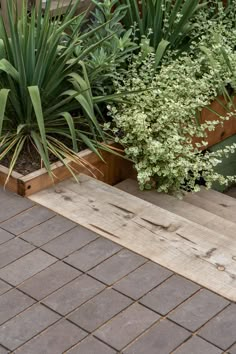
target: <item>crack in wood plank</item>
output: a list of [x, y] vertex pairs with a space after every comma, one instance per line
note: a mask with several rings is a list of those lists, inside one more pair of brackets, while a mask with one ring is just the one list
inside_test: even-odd
[[156, 223], [152, 221], [146, 219], [142, 217], [139, 218], [144, 221], [153, 226], [166, 230], [168, 230], [168, 228], [169, 228], [171, 224], [170, 223], [165, 225], [165, 224]]
[[110, 205], [126, 213], [130, 214], [135, 215], [132, 211], [129, 210], [124, 208], [112, 203], [107, 203]]
[[180, 236], [181, 238], [193, 244], [198, 245], [196, 243], [185, 236], [183, 236], [180, 232], [176, 232], [176, 235]]
[[120, 237], [113, 234], [107, 231], [102, 228], [90, 223], [89, 225], [94, 228], [100, 231], [101, 231], [106, 234], [113, 237], [120, 239]]
[[212, 255], [217, 249], [218, 248], [212, 248], [206, 252], [205, 256], [206, 258], [210, 258]]

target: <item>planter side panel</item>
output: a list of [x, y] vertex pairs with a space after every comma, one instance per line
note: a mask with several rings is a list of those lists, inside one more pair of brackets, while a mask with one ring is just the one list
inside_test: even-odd
[[[101, 152], [105, 162], [101, 161], [101, 159], [95, 154], [89, 150], [85, 150], [79, 154], [82, 158], [92, 165], [89, 169], [85, 168], [84, 166], [72, 163], [69, 165], [74, 169], [75, 173], [82, 173], [96, 178], [106, 183], [113, 185], [132, 175], [133, 173], [133, 167], [132, 163], [113, 154], [106, 152]], [[53, 165], [54, 182], [51, 178], [47, 173], [45, 169], [40, 170], [30, 174], [24, 177], [19, 180], [18, 193], [23, 196], [28, 196], [46, 188], [50, 187], [53, 183], [56, 184], [72, 176], [71, 175], [67, 168], [61, 163], [57, 163]]]
[[[208, 148], [218, 143], [235, 134], [236, 134], [236, 117], [234, 116], [227, 121], [222, 121], [222, 125], [221, 123], [217, 125], [214, 131], [206, 131], [207, 135]], [[203, 123], [207, 121], [214, 121], [219, 120], [218, 115], [212, 112], [211, 112], [206, 108], [204, 108], [201, 113], [201, 115], [200, 122]], [[222, 116], [226, 116], [227, 112], [225, 108], [218, 102], [214, 100], [210, 106], [211, 109], [215, 111]], [[224, 100], [223, 96], [218, 97], [218, 99], [224, 104], [225, 104], [225, 100]], [[200, 139], [196, 139], [195, 138], [194, 143], [199, 142], [202, 140]], [[236, 97], [234, 97], [234, 103], [236, 106]]]
[[[18, 180], [23, 176], [15, 172], [14, 171], [8, 180], [6, 187], [6, 188], [14, 193], [17, 193], [18, 195]], [[4, 167], [5, 166], [0, 166], [0, 185], [3, 186], [4, 186], [9, 172], [8, 168]]]

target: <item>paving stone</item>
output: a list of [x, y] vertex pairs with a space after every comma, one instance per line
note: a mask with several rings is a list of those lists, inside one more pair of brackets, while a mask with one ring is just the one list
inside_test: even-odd
[[181, 305], [168, 316], [171, 319], [175, 322], [192, 331], [195, 331], [203, 325], [220, 311], [227, 306], [229, 302], [223, 298], [209, 291], [204, 289], [199, 292], [192, 297]]
[[174, 275], [159, 286], [151, 291], [140, 300], [140, 304], [141, 303], [155, 311], [163, 315], [165, 315], [201, 288], [196, 284], [195, 284], [188, 280], [178, 275]]
[[0, 354], [6, 354], [10, 352], [1, 346], [0, 347]]
[[61, 317], [38, 303], [30, 308], [10, 320], [6, 323], [0, 327], [0, 343], [11, 350], [14, 350], [21, 345], [42, 331], [55, 322]]
[[45, 221], [55, 215], [55, 213], [43, 207], [39, 206], [33, 206], [33, 207], [15, 216], [9, 220], [6, 221], [1, 224], [1, 228], [2, 228], [14, 234], [14, 235], [18, 235]]
[[234, 344], [236, 340], [236, 304], [232, 304], [224, 310], [215, 317], [210, 321], [199, 331], [199, 335], [210, 342], [225, 350]]
[[[116, 316], [110, 321], [103, 326], [98, 329], [94, 334], [103, 341], [110, 345], [115, 349], [120, 350], [126, 346], [139, 335], [152, 325], [156, 321], [161, 317], [144, 307], [139, 304], [135, 303], [121, 313]], [[146, 351], [142, 353], [150, 353]]]
[[79, 309], [69, 316], [70, 320], [86, 330], [86, 331], [91, 332], [103, 324], [132, 303], [130, 299], [119, 293], [111, 289], [107, 289], [90, 300], [83, 305], [79, 307]]
[[145, 258], [125, 249], [114, 255], [87, 273], [110, 286], [112, 284], [123, 277], [143, 264], [147, 261]]
[[1, 268], [21, 257], [33, 250], [35, 247], [24, 241], [18, 238], [9, 241], [0, 246], [0, 268]]
[[77, 279], [71, 282], [52, 294], [47, 297], [43, 302], [45, 304], [49, 307], [61, 314], [65, 315], [74, 310], [79, 306], [103, 290], [105, 287], [103, 284], [90, 277], [86, 275], [82, 275]]
[[[165, 319], [154, 326], [148, 331], [139, 338], [132, 344], [122, 353], [127, 354], [145, 354], [143, 353], [152, 354], [169, 354], [182, 343], [191, 335], [188, 331], [173, 323]], [[191, 352], [187, 354], [192, 354]]]
[[216, 347], [202, 339], [196, 336], [194, 336], [178, 348], [173, 354], [218, 354], [222, 354], [222, 350]]
[[67, 354], [116, 354], [117, 352], [112, 349], [92, 336], [90, 336], [85, 339], [78, 345], [68, 351]]
[[0, 198], [2, 203], [4, 203], [4, 208], [0, 208], [0, 222], [2, 222], [13, 217], [14, 216], [24, 211], [29, 208], [30, 208], [35, 204], [28, 199], [24, 198], [23, 198], [7, 191], [2, 191], [1, 189]]
[[2, 244], [7, 241], [8, 241], [16, 236], [14, 236], [14, 235], [0, 228], [0, 244]]
[[173, 274], [172, 272], [152, 262], [148, 262], [121, 280], [113, 286], [114, 288], [136, 300], [145, 294]]
[[226, 354], [236, 354], [236, 344], [234, 345], [228, 350]]
[[115, 253], [119, 251], [122, 247], [109, 240], [107, 240], [104, 238], [99, 238], [97, 239], [76, 252], [75, 252], [68, 257], [64, 259], [64, 261], [83, 271], [87, 271], [111, 256]]
[[21, 238], [39, 247], [57, 237], [71, 229], [76, 226], [76, 224], [69, 220], [61, 216], [57, 215], [41, 224], [36, 226], [28, 231], [27, 231], [21, 235]]
[[61, 259], [76, 251], [90, 242], [96, 239], [98, 236], [93, 232], [80, 226], [78, 226], [51, 241], [41, 248], [45, 250], [49, 253]]
[[21, 283], [35, 274], [46, 268], [57, 260], [57, 259], [40, 250], [37, 249], [3, 268], [0, 271], [0, 278], [15, 286], [19, 285]]
[[16, 289], [13, 289], [8, 292], [0, 296], [0, 325], [8, 320], [26, 309], [35, 303], [35, 301], [26, 295], [22, 293]]
[[78, 277], [82, 273], [75, 269], [67, 265], [60, 261], [53, 264], [49, 267], [39, 273], [38, 273], [28, 280], [22, 284], [19, 288], [26, 293], [38, 300], [40, 300], [47, 296], [72, 280]]
[[0, 280], [0, 295], [4, 294], [6, 292], [12, 288], [11, 286], [4, 282], [5, 281]]
[[45, 331], [34, 338], [18, 349], [15, 353], [18, 354], [41, 354], [45, 353], [56, 354], [63, 353], [70, 348], [76, 344], [85, 337], [87, 336], [87, 333], [71, 323], [66, 320], [63, 320], [51, 326]]

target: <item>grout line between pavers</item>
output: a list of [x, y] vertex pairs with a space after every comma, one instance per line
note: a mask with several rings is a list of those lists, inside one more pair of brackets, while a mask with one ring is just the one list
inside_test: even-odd
[[[178, 273], [175, 271], [154, 261], [147, 257], [127, 247], [122, 245], [115, 240], [111, 240], [104, 236], [90, 229], [86, 226], [80, 224], [72, 220], [68, 217], [62, 215], [36, 202], [33, 203], [35, 203], [34, 206], [37, 205], [42, 207], [46, 209], [55, 213], [54, 217], [55, 216], [58, 215], [63, 217], [68, 220], [73, 222], [77, 225], [74, 227], [79, 226], [80, 226], [98, 235], [98, 237], [100, 237], [106, 240], [108, 239], [110, 241], [120, 246], [124, 249], [128, 250], [134, 253], [147, 259], [147, 260], [159, 265], [160, 266], [172, 272], [173, 273], [182, 277], [189, 281], [190, 281], [198, 285], [203, 288], [208, 290], [225, 299], [234, 303], [236, 303], [236, 301], [229, 299], [222, 295], [220, 295], [215, 291], [206, 287], [199, 283], [190, 279], [183, 275]], [[77, 252], [75, 251], [70, 254]], [[39, 224], [39, 225], [43, 223], [43, 222]], [[82, 247], [82, 248], [86, 246], [86, 245]], [[95, 241], [94, 239], [92, 242]], [[148, 206], [151, 207], [151, 206], [152, 205]], [[0, 226], [1, 228], [1, 223]], [[65, 233], [61, 234], [62, 235]]]
[[[142, 337], [154, 327], [159, 323], [163, 322], [162, 321], [167, 319], [168, 318], [161, 316], [163, 317], [161, 317], [150, 326], [147, 328], [142, 332], [135, 338], [129, 343], [124, 347], [122, 348], [120, 352], [122, 353], [125, 350], [132, 345], [141, 337]], [[191, 336], [192, 335], [190, 331], [187, 330], [188, 333], [189, 331], [189, 337], [187, 338], [188, 340]], [[146, 354], [148, 354], [147, 352]]]
[[[64, 318], [62, 317], [60, 318], [48, 326], [38, 333], [36, 334], [32, 337], [16, 348], [12, 351], [10, 352], [15, 354], [16, 351], [32, 340], [38, 336], [40, 336], [45, 332], [49, 330], [50, 328], [51, 327], [55, 325], [59, 322], [63, 320]], [[87, 336], [83, 338], [84, 340]]]
[[52, 217], [53, 218], [48, 219], [37, 225], [36, 225], [28, 230], [24, 231], [24, 232], [18, 235], [18, 237], [22, 239], [26, 242], [34, 245], [34, 246], [39, 248], [45, 245], [61, 236], [74, 229], [79, 225], [77, 224], [76, 224], [70, 228], [68, 230], [64, 231], [56, 236], [50, 240], [40, 245], [36, 245], [31, 242], [32, 241], [27, 240], [22, 237], [26, 232], [30, 231], [36, 227], [37, 227], [45, 223], [50, 220], [51, 220], [57, 216], [58, 216], [57, 214]]
[[[71, 280], [65, 283], [59, 287], [55, 290], [45, 296], [41, 299], [40, 300], [36, 298], [32, 295], [31, 295], [22, 289], [18, 288], [20, 286], [30, 279], [34, 277], [35, 276], [33, 276], [15, 287], [15, 289], [16, 289], [24, 294], [28, 296], [34, 300], [40, 303], [46, 299], [48, 297], [65, 286], [72, 282], [76, 280], [83, 275], [85, 274], [83, 273], [80, 274]], [[40, 272], [34, 275], [36, 275], [40, 273], [46, 269], [48, 268], [46, 268]], [[56, 261], [53, 265], [57, 263]]]
[[101, 294], [106, 291], [112, 289], [110, 290], [116, 291], [108, 286], [106, 289], [104, 289], [93, 297], [82, 304], [71, 312], [66, 315], [65, 318], [70, 322], [82, 329], [88, 332], [89, 332], [90, 335], [93, 335], [96, 330], [97, 332], [97, 330], [105, 325], [117, 316], [128, 309], [129, 307], [133, 306], [136, 302], [134, 301], [126, 306], [110, 318], [97, 327], [91, 331], [85, 329], [72, 320], [67, 317], [68, 316], [70, 316], [77, 311], [84, 305], [95, 298], [97, 296]]
[[[0, 267], [0, 271], [2, 270], [13, 263], [21, 259], [22, 258], [23, 258], [31, 253], [37, 249], [35, 246], [34, 248], [23, 255], [22, 255], [19, 257], [13, 260], [2, 267]], [[7, 281], [1, 278], [0, 279], [6, 282]], [[13, 285], [9, 283], [12, 287]]]
[[[5, 220], [0, 222], [0, 228], [1, 228], [6, 231], [16, 236], [18, 236], [22, 234], [27, 231], [28, 231], [37, 226], [40, 225], [46, 221], [51, 219], [57, 215], [60, 215], [58, 214], [52, 210], [45, 207], [39, 204], [37, 204], [33, 205], [33, 206], [26, 209]], [[42, 221], [26, 230], [17, 235], [16, 235], [11, 231], [9, 231], [2, 226], [2, 224], [28, 211], [33, 209], [33, 208], [37, 207], [38, 206], [47, 210], [54, 214], [55, 215], [53, 215], [47, 219], [43, 221]]]
[[[65, 258], [77, 251], [81, 250], [89, 244], [96, 241], [98, 238], [83, 246], [77, 250], [74, 251], [65, 257], [61, 259], [52, 254], [52, 256], [60, 261], [81, 272], [79, 276], [64, 284], [59, 288], [52, 292], [42, 299], [40, 300], [35, 299], [31, 296], [20, 289], [17, 288], [24, 283], [38, 274], [42, 272], [51, 266], [51, 265], [43, 269], [21, 283], [5, 292], [5, 293], [13, 289], [16, 289], [20, 291], [35, 300], [36, 302], [12, 318], [16, 317], [33, 306], [40, 304], [45, 307], [56, 313], [60, 316], [59, 320], [50, 325], [42, 331], [38, 333], [34, 336], [25, 342], [19, 347], [17, 349], [24, 345], [29, 341], [45, 332], [52, 326], [56, 323], [63, 319], [67, 320], [75, 325], [79, 328], [88, 333], [88, 331], [69, 320], [66, 316], [70, 315], [77, 310], [87, 302], [88, 302], [101, 293], [106, 290], [110, 288], [119, 281], [127, 276], [141, 267], [149, 261], [159, 265], [164, 269], [167, 269], [173, 273], [167, 278], [162, 282], [155, 287], [151, 289], [145, 294], [136, 300], [133, 299], [129, 296], [123, 293], [116, 289], [112, 289], [118, 292], [125, 296], [133, 301], [133, 303], [129, 305], [114, 316], [111, 319], [104, 323], [89, 334], [87, 334], [93, 336], [94, 331], [103, 326], [129, 307], [136, 303], [139, 303], [140, 299], [151, 291], [158, 287], [168, 279], [174, 275], [178, 275], [198, 285], [197, 283], [173, 271], [173, 270], [163, 266], [158, 263], [153, 261], [142, 255], [141, 256], [145, 258], [147, 262], [145, 262], [127, 274], [110, 285], [107, 284], [94, 277], [89, 274], [86, 275], [89, 276], [104, 284], [106, 288], [81, 304], [76, 308], [72, 311], [66, 315], [62, 315], [58, 313], [43, 303], [41, 301], [71, 282], [78, 278], [82, 275], [96, 267], [116, 254], [120, 252], [124, 249], [130, 250], [132, 252], [140, 256], [140, 254], [123, 246], [119, 244], [118, 245], [122, 247], [121, 250], [118, 251], [86, 271], [82, 271], [78, 268], [74, 267], [70, 264], [65, 261]], [[200, 327], [196, 332], [192, 333], [187, 329], [191, 336], [198, 335], [198, 331], [221, 312], [225, 310], [233, 302], [230, 300], [205, 287], [202, 287], [189, 297], [179, 304], [173, 309], [167, 314], [169, 314], [173, 311], [178, 307], [195, 295], [203, 289], [206, 289], [214, 293], [230, 302], [230, 303], [211, 318]], [[135, 338], [125, 347], [121, 350], [123, 350], [129, 346], [148, 331], [159, 322], [160, 322], [166, 318], [170, 321], [175, 322], [170, 319], [166, 316], [161, 315], [161, 317], [149, 327], [142, 332]], [[32, 229], [55, 217], [57, 213], [50, 218], [38, 224], [18, 235], [13, 234], [7, 230], [5, 230], [13, 235], [13, 236], [21, 238], [21, 236], [23, 233]], [[53, 240], [51, 240], [43, 245], [39, 246], [32, 245], [36, 248], [27, 253], [28, 254], [32, 252], [36, 249], [40, 249], [42, 251], [46, 253], [51, 254], [46, 251], [41, 249], [42, 246]], [[33, 208], [36, 204], [29, 208], [28, 208], [21, 212], [3, 221], [4, 222], [28, 210]], [[53, 239], [54, 240], [74, 228], [78, 225], [79, 226], [83, 226], [78, 224]], [[160, 314], [156, 311], [141, 303], [141, 305], [156, 313]], [[101, 235], [97, 234], [99, 238], [108, 239]], [[74, 346], [76, 346], [83, 340], [88, 337], [85, 337]], [[178, 327], [183, 327], [186, 331], [186, 328], [177, 323]], [[216, 346], [214, 343], [209, 342], [204, 337], [204, 340]], [[101, 339], [94, 336], [96, 338], [100, 341], [103, 342]], [[4, 280], [3, 281], [7, 284], [12, 285]], [[104, 342], [107, 345], [112, 348], [108, 343]], [[118, 244], [114, 241], [110, 240], [116, 244]], [[222, 351], [222, 348], [217, 347]], [[26, 254], [24, 256], [17, 259], [23, 258]], [[23, 239], [26, 242], [31, 243]], [[188, 338], [185, 342], [190, 339]], [[66, 350], [67, 351], [73, 347]], [[118, 349], [114, 348], [116, 351]], [[14, 262], [9, 263], [8, 265]], [[7, 242], [11, 240], [5, 241]], [[176, 350], [177, 348], [173, 349]]]
[[[60, 314], [60, 318], [54, 322], [49, 325], [41, 331], [36, 334], [32, 337], [24, 342], [24, 343], [12, 350], [10, 348], [10, 352], [13, 353], [28, 342], [45, 331], [50, 327], [54, 325], [59, 322], [59, 321], [63, 319], [63, 318]], [[33, 304], [23, 311], [22, 311], [7, 321], [4, 323], [6, 323], [14, 318], [15, 318], [19, 317], [22, 313], [30, 309], [34, 306], [40, 305], [38, 304], [40, 303], [36, 302]], [[43, 304], [39, 304], [42, 305], [43, 307]], [[1, 324], [0, 328], [2, 326]], [[53, 312], [55, 312], [54, 310]], [[1, 344], [2, 346], [2, 343]]]
[[[224, 349], [221, 348], [216, 344], [203, 337], [201, 337], [198, 333], [204, 326], [216, 317], [222, 312], [226, 309], [232, 304], [230, 303], [227, 305], [222, 309], [218, 312], [212, 317], [209, 319], [195, 331], [190, 333], [192, 333], [192, 336], [196, 336], [204, 340], [210, 344], [214, 345], [214, 346], [223, 351]], [[167, 317], [167, 319], [180, 327], [181, 327], [186, 330], [190, 331], [192, 331], [188, 329], [180, 324], [176, 322], [170, 318]], [[230, 348], [232, 346], [231, 344]], [[176, 347], [175, 351], [177, 349]]]
[[[35, 204], [25, 209], [20, 211], [13, 215], [8, 218], [4, 219], [5, 220], [0, 221], [0, 228], [2, 228], [1, 224], [3, 224], [3, 223], [8, 221], [13, 218], [29, 210], [38, 205], [39, 206], [41, 205], [39, 204]], [[53, 210], [47, 209], [51, 211]], [[8, 231], [8, 232], [13, 233], [9, 231]], [[8, 230], [4, 230], [6, 231]]]
[[[125, 349], [132, 344], [141, 337], [159, 322], [163, 319], [160, 318], [157, 320], [144, 330], [140, 333], [134, 338], [133, 338], [131, 342], [130, 342], [121, 349], [120, 350], [110, 345], [111, 348], [119, 352], [121, 352]], [[101, 326], [96, 329], [96, 330], [91, 333], [96, 339], [98, 339], [105, 344], [108, 345], [108, 343], [104, 340], [96, 336], [95, 331], [99, 330], [98, 329], [103, 327], [104, 325]], [[108, 321], [106, 322], [108, 323], [113, 320], [116, 316], [115, 316]], [[133, 304], [129, 306], [133, 306], [136, 302]], [[125, 311], [124, 309], [121, 313]]]
[[[49, 265], [45, 268], [34, 274], [20, 283], [16, 285], [14, 285], [1, 278], [0, 279], [12, 287], [17, 289], [21, 291], [27, 295], [30, 296], [30, 295], [19, 289], [19, 287], [34, 277], [59, 262], [61, 262], [78, 271], [82, 273], [76, 277], [72, 280], [66, 283], [49, 294], [40, 300], [35, 300], [37, 301], [41, 301], [64, 286], [74, 280], [80, 276], [85, 274], [108, 287], [109, 285], [93, 277], [89, 274], [86, 273], [90, 271], [90, 270], [97, 266], [95, 266], [88, 270], [84, 271], [64, 261], [64, 259], [61, 259], [57, 257], [53, 256], [56, 260], [55, 262]], [[37, 249], [39, 249], [44, 252], [51, 256], [53, 255], [47, 252], [48, 251], [42, 250], [40, 247], [36, 247], [35, 249], [29, 252], [30, 253], [36, 250]], [[114, 255], [120, 252], [123, 248], [122, 249], [113, 254], [104, 260], [104, 261], [112, 257]], [[25, 257], [23, 256], [19, 258], [18, 259]], [[102, 261], [98, 264], [101, 264], [103, 261]], [[96, 241], [94, 240], [89, 243]], [[33, 299], [36, 299], [35, 298], [31, 296]], [[82, 248], [86, 246], [86, 245], [82, 247]], [[75, 250], [73, 253], [76, 252]], [[64, 257], [65, 258], [69, 256]], [[11, 262], [12, 263], [15, 261]]]
[[[199, 289], [198, 289], [193, 293], [186, 298], [174, 307], [168, 312], [165, 314], [164, 315], [152, 308], [145, 304], [141, 303], [140, 304], [152, 311], [157, 313], [158, 314], [163, 317], [165, 317], [169, 319], [167, 316], [174, 311], [180, 306], [189, 300], [193, 297], [199, 292], [205, 288], [201, 288]], [[138, 299], [139, 302], [142, 298], [142, 297]], [[167, 280], [173, 276], [175, 275], [173, 275], [167, 279], [165, 280]], [[143, 297], [147, 295], [149, 292], [147, 294], [143, 295]], [[160, 284], [161, 286], [165, 281]], [[150, 292], [154, 290], [153, 288]], [[157, 285], [157, 287], [155, 289], [159, 287]]]
[[22, 236], [27, 232], [33, 230], [34, 228], [39, 226], [56, 217], [58, 215], [54, 215], [52, 218], [48, 219], [41, 223], [37, 225], [36, 225], [28, 230], [25, 231], [17, 236], [15, 237], [21, 238], [19, 239], [23, 240], [28, 243], [38, 248], [42, 248], [40, 247], [44, 246], [50, 242], [63, 235], [77, 227], [79, 225], [75, 225], [70, 228], [67, 230], [59, 234], [50, 240], [40, 245], [34, 245], [32, 241], [24, 239]]

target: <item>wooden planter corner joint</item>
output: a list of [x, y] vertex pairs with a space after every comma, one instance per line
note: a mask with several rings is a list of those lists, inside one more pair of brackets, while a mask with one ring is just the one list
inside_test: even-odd
[[[133, 174], [133, 166], [131, 162], [121, 157], [108, 152], [102, 151], [101, 154], [105, 162], [104, 162], [94, 153], [88, 149], [80, 152], [78, 155], [89, 164], [93, 166], [88, 169], [82, 165], [71, 162], [70, 165], [77, 174], [81, 173], [89, 175], [111, 185], [113, 185], [129, 177]], [[25, 176], [17, 172], [13, 171], [6, 185], [6, 188], [22, 196], [28, 196], [51, 186], [71, 177], [70, 173], [66, 166], [61, 162], [57, 162], [50, 165], [54, 176], [54, 180], [49, 176], [45, 168], [42, 168]], [[0, 166], [0, 185], [4, 185], [8, 174], [9, 169], [1, 165]]]

